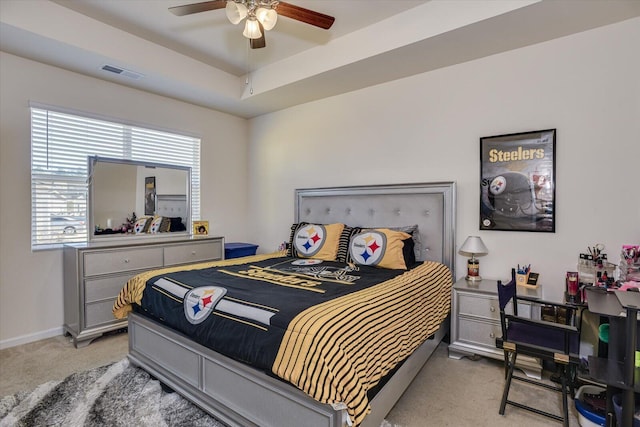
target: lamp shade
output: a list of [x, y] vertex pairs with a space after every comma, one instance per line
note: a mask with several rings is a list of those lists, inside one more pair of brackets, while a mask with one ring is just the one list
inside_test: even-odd
[[244, 36], [251, 39], [257, 39], [263, 36], [258, 22], [255, 18], [249, 17], [246, 21], [245, 28], [243, 32]]
[[260, 22], [263, 26], [264, 30], [268, 31], [272, 29], [276, 24], [278, 16], [276, 11], [273, 9], [269, 9], [261, 7], [256, 10], [256, 17]]
[[237, 3], [233, 1], [228, 1], [226, 5], [226, 14], [230, 22], [235, 25], [239, 23], [243, 18], [247, 17], [248, 11], [246, 6], [241, 3]]
[[465, 241], [461, 247], [460, 251], [476, 255], [479, 254], [487, 254], [488, 250], [479, 236], [469, 236]]

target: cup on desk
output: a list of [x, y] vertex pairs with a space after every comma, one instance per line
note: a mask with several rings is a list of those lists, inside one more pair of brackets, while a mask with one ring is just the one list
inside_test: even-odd
[[566, 289], [569, 301], [570, 302], [577, 302], [578, 298], [579, 289], [578, 272], [570, 272], [572, 271], [566, 273]]

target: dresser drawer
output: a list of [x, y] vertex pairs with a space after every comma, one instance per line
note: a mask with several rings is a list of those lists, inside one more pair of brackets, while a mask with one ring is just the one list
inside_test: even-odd
[[109, 323], [115, 323], [117, 322], [126, 323], [126, 320], [120, 320], [115, 318], [112, 312], [113, 305], [115, 301], [115, 297], [114, 299], [105, 301], [86, 304], [85, 309], [85, 327], [88, 328], [99, 325]]
[[85, 277], [103, 274], [159, 267], [163, 266], [163, 251], [162, 247], [148, 247], [114, 251], [94, 252], [84, 254], [84, 273]]
[[220, 241], [216, 242], [195, 243], [171, 246], [164, 247], [164, 262], [165, 266], [197, 262], [216, 260], [222, 258], [222, 245]]
[[85, 302], [92, 302], [110, 298], [115, 299], [120, 291], [125, 285], [129, 279], [133, 277], [136, 273], [127, 274], [114, 276], [110, 276], [102, 278], [89, 279], [85, 280]]
[[461, 318], [460, 317], [458, 325], [459, 341], [470, 343], [487, 347], [495, 348], [495, 339], [502, 336], [501, 328], [500, 324]]
[[460, 293], [458, 297], [458, 315], [469, 315], [499, 321], [500, 319], [499, 304], [497, 297], [486, 296], [479, 294], [472, 295]]

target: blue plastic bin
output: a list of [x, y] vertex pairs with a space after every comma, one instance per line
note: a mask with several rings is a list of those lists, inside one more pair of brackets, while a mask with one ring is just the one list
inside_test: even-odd
[[605, 388], [589, 385], [584, 385], [578, 389], [574, 401], [575, 406], [578, 413], [578, 419], [580, 427], [594, 427], [605, 426], [605, 417], [597, 413], [587, 404], [582, 400], [582, 395], [587, 393], [594, 394], [598, 394], [606, 390]]
[[259, 246], [251, 243], [233, 242], [234, 243], [225, 243], [225, 259], [237, 258], [247, 256], [255, 255], [258, 247]]

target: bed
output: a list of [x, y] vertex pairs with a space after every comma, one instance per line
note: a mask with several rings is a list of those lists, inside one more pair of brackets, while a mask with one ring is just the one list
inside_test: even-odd
[[[386, 236], [385, 247], [391, 247], [410, 225], [414, 234], [405, 240], [404, 260], [411, 256], [422, 263], [406, 272], [370, 267], [354, 261], [335, 263], [326, 258], [322, 272], [331, 271], [332, 277], [319, 276], [302, 283], [298, 273], [293, 274], [291, 268], [310, 268], [323, 255], [302, 256], [294, 250], [286, 254], [267, 254], [187, 267], [186, 271], [166, 270], [143, 274], [136, 280], [144, 282], [144, 297], [129, 316], [129, 360], [230, 426], [279, 426], [298, 425], [321, 426], [378, 426], [448, 331], [448, 317], [453, 269], [455, 233], [455, 182], [305, 189], [295, 191], [295, 226], [323, 224], [326, 241], [335, 223], [375, 229]], [[284, 281], [273, 288], [298, 287], [320, 300], [287, 319], [275, 350], [259, 346], [257, 368], [238, 362], [250, 357], [251, 351], [234, 353], [229, 345], [224, 348], [225, 355], [210, 349], [201, 336], [191, 335], [202, 321], [199, 312], [187, 312], [187, 302], [193, 291], [183, 283], [194, 279], [193, 289], [200, 289], [205, 276], [214, 283], [220, 282], [214, 274], [221, 274], [228, 278], [251, 276], [251, 280]], [[323, 337], [331, 331], [346, 331], [344, 324], [336, 324], [340, 307], [353, 307], [352, 302], [361, 300], [364, 294], [371, 299], [355, 307], [364, 307], [358, 322], [368, 319], [370, 331], [377, 330], [374, 301], [383, 299], [397, 308], [393, 318], [414, 320], [404, 326], [407, 338], [373, 354], [376, 339], [363, 339], [356, 347], [339, 334], [337, 340], [325, 341], [325, 345], [309, 344], [317, 334]], [[408, 284], [428, 271], [438, 278], [423, 279], [436, 291], [426, 304], [435, 316], [398, 311], [397, 292], [414, 292]], [[271, 329], [270, 321], [276, 326], [291, 304], [284, 295], [273, 295], [270, 304], [242, 306], [243, 319], [256, 329]], [[233, 316], [234, 304], [247, 302], [237, 298], [242, 289], [211, 288], [206, 290], [219, 299], [215, 310], [225, 312], [217, 318]], [[352, 377], [343, 378], [337, 372], [357, 356], [368, 361], [367, 370], [377, 371], [370, 377], [360, 379], [360, 364], [343, 370], [355, 373]], [[184, 301], [184, 316], [175, 322], [160, 309], [180, 310]], [[242, 335], [242, 340], [261, 344], [257, 335]], [[368, 284], [370, 272], [383, 275], [375, 284]], [[394, 297], [380, 297], [382, 288]], [[338, 293], [335, 299], [322, 299], [333, 292]], [[409, 240], [416, 250], [406, 251]], [[231, 334], [244, 334], [228, 327]], [[316, 324], [308, 321], [313, 316], [317, 317]], [[296, 348], [291, 355], [285, 347]], [[389, 322], [386, 317], [379, 330]], [[341, 366], [327, 364], [329, 359]], [[267, 369], [273, 361], [272, 373]], [[343, 238], [345, 228], [338, 233]], [[344, 311], [359, 312], [359, 308]]]

